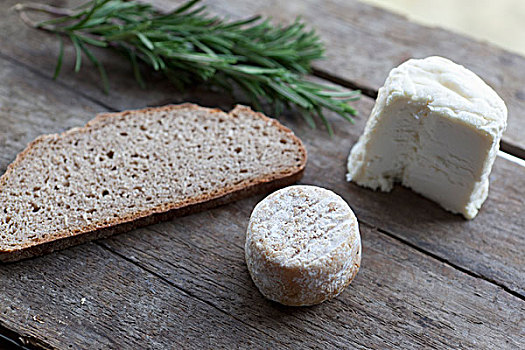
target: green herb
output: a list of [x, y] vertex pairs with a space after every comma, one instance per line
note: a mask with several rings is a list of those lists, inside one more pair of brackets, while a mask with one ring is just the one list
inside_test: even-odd
[[[312, 30], [307, 30], [304, 23], [298, 20], [287, 26], [274, 25], [259, 17], [238, 21], [227, 21], [205, 13], [205, 7], [198, 4], [199, 0], [193, 0], [168, 13], [161, 13], [149, 5], [134, 1], [112, 0], [94, 0], [72, 10], [37, 4], [16, 5], [22, 18], [34, 27], [55, 33], [71, 40], [76, 52], [75, 73], [80, 70], [84, 56], [99, 70], [106, 92], [109, 88], [107, 75], [103, 66], [90, 49], [94, 46], [119, 50], [129, 57], [135, 77], [140, 85], [144, 86], [139, 67], [140, 62], [162, 72], [180, 89], [194, 83], [205, 83], [223, 88], [231, 92], [236, 86], [243, 91], [256, 109], [262, 109], [261, 101], [274, 105], [276, 117], [281, 113], [284, 107], [296, 106], [310, 126], [315, 127], [314, 117], [319, 116], [331, 134], [332, 130], [323, 113], [323, 109], [334, 111], [349, 121], [356, 112], [348, 103], [359, 98], [359, 91], [347, 91], [329, 85], [316, 83], [305, 79], [312, 61], [323, 57], [324, 48], [317, 34]], [[47, 21], [36, 23], [31, 22], [25, 14], [26, 10], [42, 11], [59, 17]], [[64, 53], [62, 40], [54, 77], [59, 75]]]

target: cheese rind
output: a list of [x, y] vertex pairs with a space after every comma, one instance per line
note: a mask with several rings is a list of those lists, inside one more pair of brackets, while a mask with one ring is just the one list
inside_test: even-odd
[[421, 60], [411, 59], [391, 71], [379, 94], [363, 134], [351, 150], [348, 160], [348, 180], [369, 188], [390, 191], [394, 183], [398, 182], [435, 201], [451, 212], [463, 214], [468, 219], [474, 218], [488, 195], [489, 175], [498, 150], [501, 136], [506, 127], [507, 110], [503, 101], [490, 87], [471, 71], [442, 57], [429, 57]]
[[361, 260], [361, 242], [357, 219], [349, 206], [340, 196], [329, 190], [314, 186], [299, 185], [285, 188], [273, 193], [257, 204], [251, 215], [246, 234], [245, 255], [248, 270], [256, 286], [265, 297], [285, 305], [296, 306], [314, 305], [335, 297], [341, 293], [354, 278], [359, 269]]

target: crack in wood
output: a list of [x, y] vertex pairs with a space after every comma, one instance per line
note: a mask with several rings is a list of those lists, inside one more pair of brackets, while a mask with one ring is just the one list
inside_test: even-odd
[[[496, 285], [512, 295], [524, 300], [525, 296], [519, 293], [514, 291], [500, 283], [492, 279], [452, 263], [446, 259], [419, 247], [392, 233], [383, 229], [379, 229], [378, 231], [414, 248], [422, 253], [439, 261], [443, 262], [456, 269], [471, 276], [483, 279], [488, 282]], [[348, 88], [361, 90], [364, 96], [374, 98], [377, 96], [377, 91], [360, 83], [354, 82], [340, 78], [322, 70], [314, 69], [313, 74], [318, 77], [323, 79]], [[98, 105], [109, 111], [117, 111], [117, 109], [89, 95], [75, 89], [62, 82], [53, 80], [57, 84], [62, 87], [69, 90], [93, 103]], [[4, 53], [0, 52], [0, 57], [14, 64], [22, 67], [44, 79], [52, 81], [52, 78], [31, 66], [20, 61], [19, 60]], [[506, 146], [502, 141], [502, 150]]]
[[[314, 68], [313, 67], [312, 73], [313, 75], [325, 80], [344, 87], [354, 90], [359, 90], [365, 96], [375, 99], [377, 98], [378, 90], [374, 89], [372, 86], [368, 86], [362, 83], [345, 79], [334, 75], [326, 71]], [[500, 140], [500, 150], [507, 153], [519, 158], [525, 159], [525, 150], [518, 146], [510, 144], [504, 140]], [[369, 116], [361, 116], [366, 118]]]
[[138, 262], [116, 251], [108, 246], [102, 242], [96, 240], [95, 244], [96, 244], [109, 252], [122, 259], [130, 263], [144, 271], [159, 279], [165, 283], [173, 287], [182, 292], [188, 296], [193, 298], [213, 308], [237, 321], [255, 331], [261, 333], [270, 338], [280, 343], [284, 346], [287, 346], [282, 343], [277, 339], [270, 334], [261, 330], [258, 328], [229, 313], [221, 308], [208, 301], [197, 296], [193, 293], [177, 285], [171, 281], [160, 274], [144, 266]]
[[31, 337], [28, 337], [9, 328], [2, 324], [0, 324], [0, 349], [8, 350], [11, 349], [20, 349], [24, 350], [39, 349], [54, 349], [48, 344], [43, 342], [42, 340]]
[[474, 272], [460, 266], [438, 255], [424, 249], [396, 235], [364, 221], [360, 220], [360, 222], [365, 224], [375, 229], [379, 232], [393, 239], [414, 249], [423, 254], [436, 260], [461, 272], [475, 278], [478, 278], [495, 285], [501, 288], [506, 292], [524, 301], [525, 301], [525, 295], [515, 291], [504, 285], [490, 278], [480, 274]]
[[0, 58], [5, 60], [9, 62], [22, 67], [26, 69], [32, 73], [38, 76], [47, 80], [50, 80], [61, 87], [73, 92], [83, 98], [106, 109], [110, 112], [118, 112], [118, 110], [103, 102], [68, 85], [58, 80], [56, 80], [35, 68], [8, 55], [0, 51]]

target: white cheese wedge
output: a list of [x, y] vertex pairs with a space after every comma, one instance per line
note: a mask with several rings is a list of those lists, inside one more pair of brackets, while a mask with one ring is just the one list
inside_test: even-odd
[[390, 191], [394, 183], [398, 182], [435, 201], [449, 211], [462, 214], [469, 219], [474, 218], [488, 195], [489, 175], [498, 150], [501, 137], [506, 127], [507, 110], [502, 98], [476, 75], [462, 66], [442, 57], [429, 57], [424, 59], [411, 59], [391, 71], [384, 85], [381, 89], [362, 136], [352, 149], [349, 156], [347, 180], [369, 188]]

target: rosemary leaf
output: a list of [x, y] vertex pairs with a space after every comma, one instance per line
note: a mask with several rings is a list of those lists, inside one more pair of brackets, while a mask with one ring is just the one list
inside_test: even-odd
[[53, 77], [53, 80], [55, 80], [58, 76], [60, 72], [62, 65], [64, 53], [64, 42], [62, 38], [62, 37], [59, 36], [59, 40], [60, 44], [59, 54]]
[[[357, 111], [346, 103], [359, 99], [359, 91], [348, 91], [341, 88], [309, 81], [304, 76], [310, 72], [312, 61], [324, 57], [324, 47], [316, 32], [308, 29], [304, 22], [297, 18], [291, 25], [274, 25], [259, 16], [237, 21], [229, 21], [206, 13], [205, 6], [199, 6], [200, 0], [190, 0], [169, 13], [161, 13], [149, 5], [132, 0], [92, 0], [72, 10], [46, 7], [48, 13], [56, 18], [35, 24], [36, 28], [54, 33], [70, 39], [75, 50], [75, 72], [80, 71], [83, 54], [96, 67], [101, 77], [105, 92], [109, 90], [109, 80], [102, 64], [89, 47], [98, 47], [121, 51], [129, 59], [136, 79], [140, 86], [144, 86], [140, 68], [141, 64], [161, 72], [180, 90], [191, 84], [214, 85], [227, 91], [234, 91], [234, 85], [249, 99], [254, 107], [260, 110], [262, 105], [271, 104], [277, 117], [285, 107], [296, 106], [309, 126], [315, 128], [315, 117], [319, 118], [332, 136], [333, 130], [322, 110], [330, 110], [350, 121]], [[59, 54], [54, 74], [55, 79], [60, 72], [64, 54], [64, 45], [61, 37]], [[31, 10], [31, 5], [22, 7], [24, 11]], [[42, 5], [37, 9], [42, 12]]]

